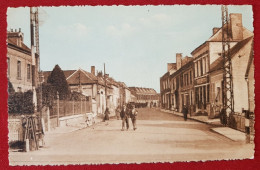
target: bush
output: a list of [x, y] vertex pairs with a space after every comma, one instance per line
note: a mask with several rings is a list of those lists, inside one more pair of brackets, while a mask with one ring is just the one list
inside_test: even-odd
[[23, 93], [21, 92], [17, 92], [10, 94], [9, 93], [8, 102], [8, 113], [22, 114], [27, 113], [32, 113], [34, 112], [33, 97], [33, 93], [32, 91], [28, 91]]
[[[39, 103], [40, 101], [40, 92], [42, 92], [42, 97], [41, 95], [42, 101], [42, 107], [45, 106], [50, 107], [52, 106], [57, 94], [56, 95], [56, 91], [55, 89], [52, 85], [47, 83], [43, 83], [40, 90], [40, 87], [36, 89], [37, 93], [37, 102]], [[39, 106], [39, 104], [37, 105]]]
[[87, 100], [88, 97], [78, 92], [75, 92], [75, 91], [71, 93], [71, 97], [70, 100], [79, 101], [82, 99], [83, 100]]

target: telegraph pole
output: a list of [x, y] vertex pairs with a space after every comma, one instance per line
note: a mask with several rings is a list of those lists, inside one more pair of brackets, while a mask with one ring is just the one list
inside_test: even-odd
[[105, 102], [107, 108], [107, 88], [106, 77], [105, 66], [105, 62], [104, 64], [104, 73], [105, 87]]
[[230, 51], [230, 44], [231, 36], [230, 23], [228, 14], [228, 10], [227, 5], [223, 5], [221, 6], [222, 16], [222, 48], [223, 66], [223, 108], [224, 108], [226, 112], [227, 120], [228, 122], [229, 114], [235, 113], [234, 112], [234, 108], [233, 89], [233, 84], [232, 71], [232, 67]]
[[30, 9], [30, 24], [31, 40], [31, 49], [32, 65], [32, 86], [33, 96], [34, 112], [35, 114], [37, 111], [37, 102], [36, 87], [36, 83], [37, 79], [36, 74], [37, 74], [36, 63], [35, 52], [36, 54], [35, 45], [35, 10], [32, 6]]

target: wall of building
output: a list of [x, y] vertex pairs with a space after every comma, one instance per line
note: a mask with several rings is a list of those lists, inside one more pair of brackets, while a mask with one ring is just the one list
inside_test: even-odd
[[232, 67], [233, 83], [234, 103], [234, 111], [237, 112], [242, 112], [242, 108], [248, 110], [248, 90], [247, 83], [244, 77], [245, 77], [246, 69], [247, 69], [247, 65], [249, 58], [251, 47], [251, 43], [248, 43], [236, 53], [232, 59]]
[[219, 70], [210, 74], [210, 96], [211, 110], [209, 114], [209, 118], [214, 118], [218, 116], [219, 116], [220, 110], [223, 104], [223, 91], [222, 87], [223, 75], [223, 70]]
[[128, 103], [131, 101], [131, 91], [130, 90], [126, 88], [125, 91], [125, 98], [126, 96], [125, 100], [127, 104]]
[[[20, 91], [24, 92], [30, 90], [32, 90], [32, 60], [30, 55], [26, 54], [10, 48], [8, 48], [7, 51], [7, 56], [9, 59], [9, 66], [7, 71], [8, 73], [9, 80], [12, 84], [16, 92]], [[22, 62], [21, 63], [21, 70], [20, 77], [18, 77], [17, 72], [18, 72], [17, 67], [18, 61]], [[28, 80], [27, 76], [27, 64], [31, 65], [30, 66], [30, 76]]]
[[254, 88], [255, 83], [254, 76], [254, 64], [252, 61], [252, 64], [251, 64], [248, 76], [248, 85], [249, 101], [249, 110], [250, 112], [254, 112], [255, 106], [255, 92], [254, 94], [255, 86]]
[[[209, 63], [211, 64], [217, 59], [222, 56], [220, 55], [222, 52], [222, 42], [209, 42], [209, 54], [210, 58], [209, 61], [210, 59]], [[238, 43], [236, 42], [230, 42], [230, 48], [231, 48], [236, 44]]]

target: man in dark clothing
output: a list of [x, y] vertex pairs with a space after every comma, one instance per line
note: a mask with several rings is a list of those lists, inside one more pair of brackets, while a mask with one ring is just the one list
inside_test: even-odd
[[184, 120], [186, 121], [187, 119], [188, 109], [186, 105], [184, 105], [183, 108], [182, 112], [184, 116]]
[[123, 105], [123, 108], [120, 114], [120, 116], [122, 120], [122, 129], [120, 130], [124, 131], [125, 127], [125, 122], [126, 124], [127, 131], [129, 128], [129, 123], [128, 119], [129, 115], [128, 111], [125, 105]]
[[223, 107], [220, 112], [220, 117], [221, 125], [222, 123], [225, 127], [227, 124], [227, 120], [226, 111]]
[[133, 126], [133, 130], [136, 130], [137, 129], [136, 124], [136, 119], [138, 111], [135, 109], [135, 105], [133, 105], [130, 115]]

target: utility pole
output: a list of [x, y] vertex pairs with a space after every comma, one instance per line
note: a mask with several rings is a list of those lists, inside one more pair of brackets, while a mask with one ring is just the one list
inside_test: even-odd
[[104, 73], [105, 87], [105, 102], [107, 108], [107, 88], [106, 77], [105, 66], [105, 62], [104, 64]]
[[32, 7], [30, 7], [30, 24], [31, 40], [31, 49], [32, 65], [32, 86], [33, 96], [34, 112], [35, 114], [37, 111], [37, 102], [36, 87], [36, 83], [37, 79], [36, 74], [37, 76], [36, 62], [35, 53], [36, 55], [35, 46], [35, 28], [34, 30], [35, 26], [35, 9]]
[[222, 16], [222, 47], [223, 67], [223, 108], [225, 109], [225, 113], [227, 117], [227, 121], [228, 121], [229, 115], [233, 113], [234, 113], [234, 108], [233, 89], [232, 69], [231, 57], [230, 52], [230, 41], [232, 36], [231, 33], [230, 26], [230, 22], [228, 14], [228, 9], [227, 5], [223, 5], [221, 6]]

